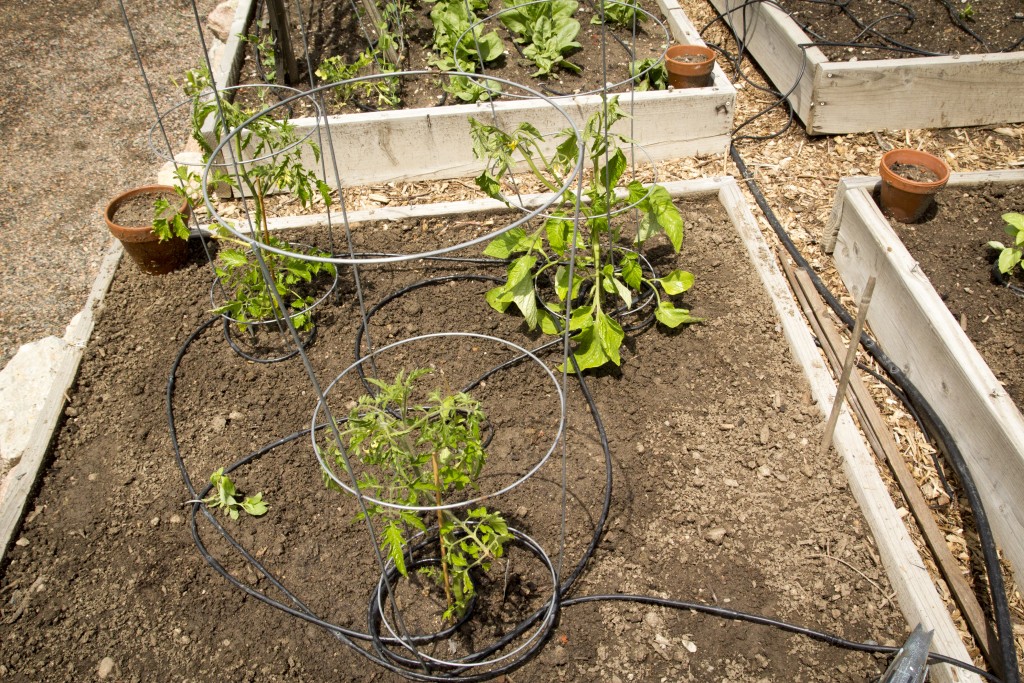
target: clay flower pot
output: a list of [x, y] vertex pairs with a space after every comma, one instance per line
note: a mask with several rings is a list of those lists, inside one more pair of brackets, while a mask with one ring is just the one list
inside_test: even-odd
[[667, 51], [665, 61], [670, 86], [677, 89], [685, 88], [707, 87], [711, 82], [711, 74], [715, 61], [715, 52], [708, 47], [693, 45], [672, 45]]
[[[950, 173], [948, 165], [941, 159], [931, 154], [917, 150], [900, 148], [891, 150], [883, 155], [880, 163], [881, 187], [880, 195], [881, 207], [884, 213], [903, 223], [911, 223], [920, 219], [931, 205], [935, 194], [947, 183]], [[912, 179], [906, 177], [898, 172], [900, 166], [918, 167], [919, 174], [928, 178]]]
[[[173, 187], [164, 185], [149, 185], [123, 192], [110, 201], [104, 212], [104, 219], [109, 230], [122, 244], [126, 252], [142, 271], [151, 274], [166, 274], [182, 266], [189, 258], [189, 249], [187, 240], [173, 237], [161, 242], [151, 228], [154, 202], [161, 196], [166, 196], [172, 205], [181, 202], [178, 212], [185, 215], [187, 221], [191, 210], [187, 202], [176, 193]], [[118, 221], [124, 221], [136, 224], [124, 225]], [[129, 212], [132, 217], [124, 218]]]

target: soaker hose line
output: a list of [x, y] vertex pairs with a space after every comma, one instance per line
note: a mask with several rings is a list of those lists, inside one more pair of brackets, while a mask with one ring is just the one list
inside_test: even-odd
[[[941, 442], [974, 516], [986, 569], [999, 643], [1000, 660], [1003, 669], [1004, 683], [1020, 683], [1012, 625], [1002, 572], [990, 524], [974, 479], [962, 454], [948, 429], [925, 398], [902, 369], [865, 332], [859, 341], [864, 348], [903, 390], [921, 415], [934, 426], [936, 440]], [[730, 146], [730, 156], [738, 168], [742, 177], [778, 238], [797, 265], [808, 273], [817, 291], [848, 328], [853, 329], [854, 319], [829, 290], [789, 237], [747, 168], [735, 144]]]

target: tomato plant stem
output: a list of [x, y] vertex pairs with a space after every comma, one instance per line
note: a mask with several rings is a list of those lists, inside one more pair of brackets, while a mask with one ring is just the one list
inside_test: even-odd
[[443, 510], [439, 507], [442, 505], [442, 484], [437, 453], [433, 451], [431, 458], [435, 488], [435, 500], [438, 507], [437, 512], [438, 533], [439, 535], [438, 544], [440, 552], [440, 557], [443, 575], [443, 580], [447, 603], [449, 610], [453, 604], [448, 566], [446, 562], [444, 542], [441, 537], [442, 533], [444, 518]]

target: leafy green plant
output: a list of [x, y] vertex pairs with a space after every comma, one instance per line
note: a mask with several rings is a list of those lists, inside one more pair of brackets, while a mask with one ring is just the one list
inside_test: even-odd
[[1001, 273], [1007, 274], [1020, 264], [1024, 253], [1024, 214], [1013, 212], [1002, 214], [1002, 218], [1006, 223], [1003, 230], [1013, 240], [1008, 247], [999, 241], [988, 241], [988, 247], [1000, 250], [998, 258], [998, 267]]
[[[361, 94], [367, 97], [376, 98], [379, 107], [397, 107], [400, 103], [398, 77], [386, 77], [341, 85], [333, 89], [332, 93], [337, 104], [347, 104], [353, 97]], [[348, 80], [356, 77], [378, 63], [388, 72], [398, 70], [382, 60], [380, 54], [376, 63], [374, 53], [369, 49], [361, 52], [355, 61], [348, 63], [340, 55], [325, 59], [314, 72], [321, 82], [329, 83]]]
[[[571, 282], [567, 260], [572, 246], [574, 221], [569, 207], [552, 212], [541, 227], [530, 234], [518, 227], [495, 238], [484, 251], [486, 255], [509, 260], [505, 282], [487, 292], [487, 302], [500, 313], [517, 307], [531, 330], [538, 327], [547, 334], [559, 334], [567, 297], [575, 301], [569, 327], [575, 345], [574, 356], [580, 370], [621, 363], [620, 349], [626, 335], [616, 316], [619, 310], [631, 308], [644, 294], [654, 297], [656, 320], [670, 329], [700, 320], [673, 303], [670, 297], [686, 292], [694, 284], [693, 274], [678, 269], [658, 278], [644, 271], [638, 253], [650, 237], [664, 233], [676, 254], [680, 250], [684, 234], [683, 218], [665, 188], [655, 185], [648, 188], [635, 179], [619, 187], [629, 163], [620, 145], [630, 140], [609, 130], [616, 122], [628, 117], [614, 98], [587, 120], [581, 135], [585, 153], [594, 169], [584, 193], [586, 200], [579, 209], [583, 228], [578, 235], [575, 270]], [[475, 156], [489, 161], [487, 167], [475, 181], [487, 195], [507, 202], [501, 191], [501, 179], [517, 161], [525, 162], [534, 175], [551, 191], [557, 191], [556, 178], [565, 176], [576, 162], [579, 150], [577, 140], [571, 128], [562, 132], [556, 150], [546, 156], [539, 131], [526, 122], [509, 133], [470, 118]], [[636, 231], [631, 240], [637, 252], [622, 248], [621, 223], [632, 207], [639, 215]], [[574, 205], [574, 195], [569, 190], [561, 197], [564, 208]]]
[[[214, 314], [224, 314], [235, 320], [241, 331], [248, 331], [251, 323], [275, 319], [278, 315], [278, 306], [258, 264], [247, 249], [230, 248], [219, 251], [215, 271], [229, 297], [228, 302], [213, 310]], [[306, 294], [303, 285], [309, 285], [321, 273], [334, 274], [336, 267], [330, 263], [312, 261], [265, 251], [263, 255], [274, 280], [276, 291], [289, 310], [289, 316], [298, 331], [309, 331], [313, 325], [312, 317], [307, 310], [315, 301], [313, 294]], [[289, 244], [275, 237], [264, 237], [268, 246], [288, 250]], [[324, 251], [309, 248], [308, 254], [321, 257], [328, 256]]]
[[965, 6], [958, 11], [958, 16], [961, 21], [974, 21], [974, 16], [975, 12], [972, 4], [968, 2]]
[[[469, 30], [478, 20], [473, 11], [482, 8], [478, 2], [472, 2], [468, 8], [463, 0], [438, 0], [429, 14], [434, 26], [434, 39], [433, 46], [439, 55], [430, 62], [440, 70], [453, 70], [474, 74], [481, 62], [486, 64], [499, 58], [506, 48], [495, 30], [486, 34], [480, 24]], [[487, 88], [464, 75], [446, 78], [442, 83], [444, 90], [461, 101], [472, 102], [488, 99], [501, 89], [496, 81], [486, 81]]]
[[665, 90], [668, 86], [668, 74], [663, 61], [652, 58], [647, 58], [642, 60], [632, 61], [630, 65], [630, 74], [634, 81], [636, 90], [640, 91], [655, 90]]
[[[358, 478], [359, 489], [378, 500], [408, 507], [440, 506], [452, 494], [474, 486], [488, 456], [481, 443], [481, 428], [487, 419], [478, 402], [465, 393], [446, 395], [435, 389], [421, 402], [413, 400], [414, 382], [431, 371], [419, 368], [406, 374], [400, 371], [392, 383], [369, 378], [377, 393], [360, 397], [339, 430], [349, 455], [367, 467]], [[424, 570], [443, 586], [448, 601], [445, 619], [462, 616], [475, 592], [472, 574], [475, 570], [488, 571], [494, 559], [504, 556], [504, 546], [512, 537], [502, 516], [481, 505], [460, 516], [450, 509], [436, 511], [440, 548], [440, 568], [428, 567]], [[382, 522], [381, 549], [403, 576], [409, 575], [405, 554], [411, 530], [427, 531], [426, 523], [419, 515], [404, 509], [376, 504], [367, 506], [367, 515]], [[345, 462], [333, 439], [327, 434], [323, 448], [339, 469], [344, 469]], [[333, 488], [333, 481], [325, 474], [325, 482]]]
[[186, 221], [187, 213], [181, 211], [170, 203], [166, 196], [159, 196], [154, 203], [154, 216], [152, 224], [153, 231], [161, 242], [174, 238], [189, 239], [190, 231]]
[[263, 35], [237, 33], [239, 39], [243, 42], [253, 46], [260, 60], [260, 64], [265, 72], [271, 74], [276, 74], [276, 48], [273, 36], [268, 29], [268, 22], [264, 20], [257, 22], [257, 26], [261, 29]]
[[[289, 245], [270, 235], [265, 208], [267, 194], [277, 189], [290, 193], [303, 208], [309, 208], [318, 195], [327, 206], [331, 204], [330, 188], [302, 163], [302, 150], [309, 149], [317, 162], [320, 154], [319, 146], [307, 139], [303, 140], [289, 120], [263, 116], [251, 121], [231, 139], [231, 152], [238, 161], [238, 174], [217, 171], [209, 182], [243, 189], [253, 199], [252, 230], [260, 233], [264, 244], [284, 249]], [[276, 301], [247, 242], [234, 238], [225, 230], [214, 231], [213, 237], [241, 248], [221, 249], [215, 269], [231, 298], [213, 312], [233, 317], [242, 331], [248, 331], [251, 322], [283, 317], [287, 312], [278, 310]], [[185, 73], [184, 91], [192, 100], [191, 115], [192, 135], [202, 149], [205, 162], [214, 150], [202, 131], [210, 121], [214, 139], [219, 139], [246, 121], [254, 112], [223, 97], [215, 100], [209, 90], [209, 74], [203, 69]], [[311, 305], [313, 297], [302, 294], [302, 285], [320, 274], [336, 274], [334, 264], [310, 261], [265, 250], [263, 257], [274, 283], [274, 288], [281, 297], [295, 326], [302, 331], [313, 326], [309, 314], [297, 312]], [[178, 167], [176, 190], [195, 207], [199, 202], [200, 178], [194, 171]], [[323, 251], [313, 250], [310, 255], [327, 256]]]
[[200, 501], [212, 509], [222, 509], [229, 515], [232, 520], [237, 520], [241, 511], [253, 516], [261, 516], [267, 512], [268, 508], [262, 497], [262, 492], [241, 499], [232, 480], [224, 472], [222, 467], [211, 475], [210, 482], [213, 487], [211, 495]]
[[565, 59], [565, 55], [582, 46], [575, 40], [581, 25], [573, 17], [578, 7], [576, 0], [546, 0], [542, 2], [517, 2], [513, 0], [505, 0], [506, 10], [500, 16], [501, 22], [515, 34], [515, 42], [526, 45], [522, 53], [539, 68], [532, 76], [549, 75], [557, 65], [577, 73], [582, 70], [579, 66]]
[[647, 16], [638, 10], [637, 0], [617, 0], [613, 2], [602, 0], [601, 5], [601, 11], [595, 14], [591, 21], [592, 24], [599, 24], [603, 23], [624, 26], [630, 26], [642, 23], [647, 20]]

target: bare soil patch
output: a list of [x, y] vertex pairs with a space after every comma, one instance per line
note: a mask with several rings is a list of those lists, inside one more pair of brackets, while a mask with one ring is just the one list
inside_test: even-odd
[[[766, 614], [859, 639], [892, 643], [907, 633], [868, 532], [836, 462], [811, 457], [822, 423], [763, 293], [717, 201], [693, 200], [682, 203], [688, 239], [679, 258], [662, 245], [651, 250], [656, 268], [688, 267], [698, 276], [686, 302], [708, 322], [678, 332], [649, 329], [629, 341], [621, 370], [600, 373], [588, 379], [609, 436], [613, 463], [612, 508], [601, 543], [573, 591], [574, 595], [626, 592], [690, 599]], [[116, 277], [36, 500], [0, 579], [4, 618], [12, 625], [0, 641], [0, 667], [14, 681], [78, 681], [93, 677], [102, 658], [110, 657], [121, 680], [391, 680], [323, 631], [273, 609], [231, 587], [204, 562], [190, 541], [187, 496], [173, 459], [162, 405], [170, 361], [186, 337], [208, 318], [210, 273], [197, 249], [191, 267], [163, 278], [144, 277], [125, 262]], [[519, 675], [525, 680], [789, 680], [877, 680], [885, 662], [760, 627], [615, 602], [566, 608], [546, 649]], [[232, 535], [317, 613], [356, 629], [364, 629], [367, 594], [377, 575], [364, 528], [352, 524], [352, 499], [324, 489], [308, 440], [299, 438], [238, 471], [236, 481], [247, 492], [262, 491], [271, 508], [264, 518], [224, 522]], [[185, 466], [195, 482], [264, 444], [308, 426], [315, 399], [299, 362], [265, 365], [245, 363], [229, 349], [216, 327], [199, 334], [179, 368], [173, 404]], [[487, 284], [470, 280], [424, 287], [383, 307], [370, 324], [375, 344], [441, 330], [482, 331], [531, 347], [537, 341], [514, 316], [496, 315], [482, 300]], [[551, 417], [536, 370], [499, 372], [480, 393], [495, 421], [493, 477], [515, 473], [546, 443]], [[564, 562], [575, 565], [593, 530], [604, 487], [604, 462], [593, 422], [575, 384], [569, 391], [568, 527]], [[492, 502], [551, 553], [557, 550], [560, 464], [552, 460], [524, 485]], [[320, 378], [330, 381], [351, 362], [357, 309], [347, 274], [340, 302], [325, 308], [310, 356]], [[452, 344], [445, 348], [409, 347], [405, 357], [391, 356], [382, 372], [431, 359], [453, 385], [501, 356], [487, 348]], [[423, 277], [480, 273], [479, 267], [418, 263], [359, 269], [370, 303]], [[365, 228], [364, 238], [384, 249], [431, 243], [436, 224], [408, 222]], [[281, 597], [200, 518], [199, 533], [225, 567], [258, 591]], [[514, 608], [526, 610], [545, 588], [518, 559], [511, 569]], [[508, 625], [490, 620], [452, 641], [461, 649]], [[472, 235], [475, 226], [449, 227]]]
[[1019, 50], [1024, 39], [1024, 18], [1019, 4], [1010, 0], [994, 0], [983, 4], [951, 0], [896, 2], [888, 0], [859, 0], [844, 3], [816, 2], [804, 0], [782, 0], [780, 4], [806, 32], [831, 61], [847, 61], [855, 59], [892, 59], [941, 54], [979, 54]]
[[[931, 217], [916, 225], [905, 225], [895, 221], [890, 222], [913, 257], [917, 259], [952, 315], [957, 319], [999, 380], [1019, 407], [1024, 405], [1024, 300], [1011, 290], [993, 282], [993, 263], [999, 252], [986, 246], [991, 239], [1007, 243], [1002, 213], [1024, 210], [1024, 187], [983, 186], [978, 188], [947, 188], [936, 196], [937, 209]], [[1018, 268], [1010, 281], [1017, 286], [1024, 284]]]

